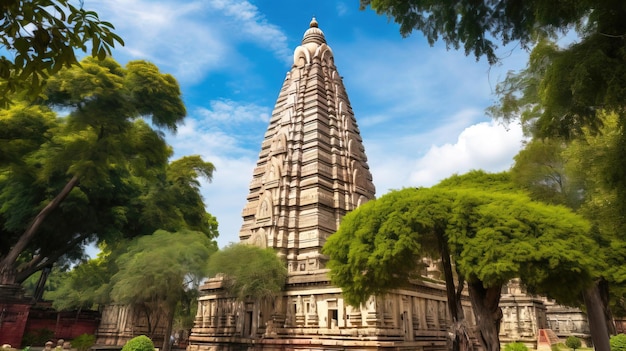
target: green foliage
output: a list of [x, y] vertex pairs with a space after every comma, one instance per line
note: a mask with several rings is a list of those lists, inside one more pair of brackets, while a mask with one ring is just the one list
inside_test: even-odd
[[[511, 42], [518, 41], [523, 48], [531, 47], [538, 35], [553, 35], [575, 28], [582, 34], [597, 29], [602, 24], [617, 24], [624, 8], [599, 0], [579, 1], [560, 3], [537, 1], [522, 4], [512, 1], [456, 1], [452, 4], [446, 1], [407, 0], [360, 0], [361, 7], [371, 6], [377, 13], [387, 15], [400, 25], [400, 33], [406, 37], [414, 30], [421, 31], [431, 45], [440, 39], [450, 48], [458, 49], [462, 46], [466, 55], [473, 54], [477, 59], [484, 56], [492, 64], [498, 61], [497, 52], [498, 42], [505, 45]], [[616, 28], [604, 28], [606, 33], [620, 34], [625, 32]]]
[[71, 346], [79, 351], [86, 351], [90, 349], [95, 343], [96, 337], [95, 339], [95, 335], [85, 333], [80, 335], [73, 340], [71, 342]]
[[610, 341], [610, 345], [611, 351], [626, 351], [626, 334], [619, 334], [617, 335], [611, 336]]
[[581, 341], [578, 337], [574, 336], [568, 336], [565, 342], [565, 345], [570, 348], [574, 350], [578, 349], [582, 346], [582, 342]]
[[504, 350], [505, 351], [528, 351], [528, 348], [524, 343], [520, 342], [512, 342], [514, 343], [509, 343], [505, 345]]
[[276, 254], [272, 248], [265, 249], [245, 244], [232, 244], [212, 255], [208, 263], [208, 271], [210, 275], [223, 274], [225, 287], [232, 294], [241, 300], [248, 298], [270, 298], [283, 289], [287, 278], [287, 270], [283, 261]]
[[501, 179], [490, 186], [485, 175], [475, 172], [465, 176], [467, 183], [462, 182], [463, 176], [455, 176], [430, 189], [406, 189], [391, 192], [361, 206], [344, 217], [338, 231], [327, 240], [322, 252], [330, 256], [328, 265], [333, 283], [343, 288], [343, 296], [349, 304], [357, 305], [367, 300], [370, 295], [380, 295], [392, 289], [401, 287], [419, 270], [420, 257], [433, 256], [432, 249], [438, 249], [437, 240], [446, 240], [449, 245], [458, 273], [469, 282], [481, 282], [485, 288], [498, 286], [515, 277], [520, 277], [530, 290], [547, 294], [561, 301], [569, 301], [577, 297], [582, 288], [588, 286], [599, 264], [594, 258], [595, 244], [588, 236], [589, 223], [566, 208], [535, 202], [519, 191], [494, 190], [510, 188], [510, 183]]
[[92, 259], [75, 266], [70, 272], [57, 273], [57, 279], [61, 280], [59, 286], [45, 295], [47, 299], [53, 300], [53, 307], [58, 310], [89, 309], [94, 307], [94, 305], [103, 304], [109, 302], [109, 292], [110, 288], [108, 285], [111, 275], [109, 271], [111, 265], [101, 253], [98, 258]]
[[54, 331], [44, 328], [25, 333], [22, 340], [22, 345], [29, 346], [44, 346], [46, 342], [51, 341], [54, 337]]
[[[90, 55], [103, 59], [110, 55], [115, 43], [124, 44], [121, 38], [112, 32], [114, 28], [111, 23], [100, 20], [97, 13], [72, 5], [70, 0], [61, 0], [51, 1], [47, 0], [27, 1], [4, 1], [0, 7], [0, 45], [11, 54], [0, 58], [0, 105], [5, 106], [9, 101], [10, 94], [20, 90], [26, 90], [31, 97], [36, 97], [41, 91], [47, 78], [63, 68], [78, 64], [75, 54], [75, 50], [86, 52], [90, 49]], [[31, 26], [33, 30], [23, 30]]]
[[322, 251], [331, 258], [327, 264], [333, 283], [342, 287], [345, 300], [354, 307], [366, 301], [370, 295], [379, 295], [391, 289], [405, 286], [408, 278], [416, 273], [420, 258], [427, 255], [423, 245], [427, 241], [432, 241], [432, 229], [435, 225], [446, 226], [438, 221], [448, 212], [449, 204], [442, 196], [439, 201], [429, 201], [438, 195], [427, 189], [408, 188], [398, 191], [393, 191], [375, 200], [369, 201], [344, 217], [337, 232], [329, 237]]
[[595, 241], [600, 250], [595, 253], [599, 262], [604, 262], [604, 267], [598, 269], [599, 276], [610, 283], [610, 301], [612, 313], [622, 314], [624, 310], [622, 297], [625, 288], [626, 274], [624, 267], [624, 256], [620, 254], [625, 247], [623, 235], [626, 225], [623, 214], [626, 204], [621, 201], [620, 191], [621, 187], [613, 183], [615, 171], [621, 169], [621, 162], [616, 158], [622, 153], [618, 146], [622, 134], [617, 115], [601, 113], [599, 117], [603, 125], [596, 134], [589, 128], [582, 128], [582, 135], [578, 139], [567, 141], [559, 139], [537, 139], [530, 141], [516, 157], [516, 162], [511, 171], [515, 182], [529, 191], [533, 199], [562, 204], [574, 209], [592, 224], [591, 238]]
[[122, 347], [122, 351], [154, 351], [155, 349], [154, 345], [151, 339], [143, 334], [139, 336], [135, 337], [130, 340]]
[[[151, 118], [152, 125], [174, 130], [186, 115], [177, 82], [170, 76], [160, 73], [155, 65], [143, 61], [131, 62], [124, 68], [111, 59], [97, 60], [87, 57], [79, 67], [64, 68], [48, 80], [45, 103], [68, 113], [65, 117], [57, 117], [52, 109], [42, 105], [14, 104], [10, 109], [0, 110], [0, 214], [0, 259], [8, 258], [9, 250], [18, 251], [15, 245], [42, 209], [75, 177], [79, 186], [73, 185], [64, 200], [43, 220], [33, 236], [27, 239], [27, 246], [17, 254], [26, 270], [18, 271], [15, 280], [19, 282], [63, 256], [75, 260], [82, 260], [82, 246], [89, 239], [105, 242], [154, 233], [158, 228], [172, 231], [187, 229], [200, 231], [213, 238], [217, 236], [217, 220], [206, 211], [199, 189], [199, 176], [210, 180], [215, 167], [197, 156], [189, 156], [167, 163], [172, 151], [165, 141], [162, 133], [154, 129], [143, 118]], [[15, 264], [10, 257], [4, 265]]]
[[[160, 230], [153, 234], [140, 237], [129, 243], [127, 251], [115, 260], [119, 270], [112, 278], [112, 285], [111, 296], [114, 301], [124, 303], [141, 303], [159, 301], [164, 302], [171, 310], [192, 283], [198, 284], [199, 280], [206, 275], [206, 263], [210, 256], [216, 249], [216, 244], [203, 233], [185, 230], [173, 233]], [[174, 312], [168, 309], [167, 313]]]

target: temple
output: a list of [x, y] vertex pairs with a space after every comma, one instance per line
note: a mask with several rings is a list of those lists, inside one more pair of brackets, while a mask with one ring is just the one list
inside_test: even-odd
[[334, 63], [333, 53], [314, 18], [299, 45], [294, 51], [293, 64], [283, 83], [253, 172], [246, 204], [243, 210], [243, 223], [239, 235], [241, 242], [275, 249], [286, 261], [289, 275], [285, 289], [272, 301], [239, 301], [225, 292], [220, 278], [209, 279], [201, 288], [195, 324], [189, 339], [188, 351], [225, 350], [323, 350], [446, 350], [448, 318], [443, 284], [421, 282], [406, 290], [398, 291], [379, 298], [373, 297], [364, 305], [355, 308], [344, 303], [340, 288], [331, 285], [321, 249], [329, 236], [336, 231], [344, 215], [374, 197], [375, 191], [359, 129], [341, 78]]

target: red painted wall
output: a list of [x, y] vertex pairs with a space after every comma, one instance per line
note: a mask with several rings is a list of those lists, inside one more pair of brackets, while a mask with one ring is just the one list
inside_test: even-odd
[[37, 306], [32, 308], [26, 325], [25, 332], [36, 332], [37, 330], [46, 329], [53, 331], [55, 340], [62, 339], [68, 341], [73, 339], [82, 334], [94, 334], [98, 326], [100, 319], [100, 314], [96, 311], [82, 311], [78, 314], [77, 311], [65, 312], [58, 312], [50, 308], [41, 307]]
[[0, 344], [8, 344], [15, 348], [20, 347], [22, 339], [25, 329], [31, 305], [30, 304], [8, 303], [0, 303]]
[[46, 329], [54, 332], [54, 337], [51, 341], [55, 342], [59, 339], [63, 339], [69, 341], [77, 337], [82, 334], [95, 334], [97, 328], [100, 321], [100, 313], [96, 311], [66, 312], [58, 312], [51, 308], [49, 304], [41, 304], [34, 306], [29, 304], [10, 303], [0, 304], [0, 344], [9, 344], [16, 349], [25, 346], [45, 346], [43, 345], [21, 345], [23, 338], [26, 333], [31, 333], [38, 334], [39, 330]]

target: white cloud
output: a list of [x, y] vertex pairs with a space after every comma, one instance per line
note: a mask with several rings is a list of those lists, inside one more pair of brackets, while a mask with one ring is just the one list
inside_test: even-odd
[[262, 13], [261, 14], [256, 6], [247, 1], [212, 0], [209, 4], [214, 8], [220, 10], [226, 15], [234, 19], [238, 24], [236, 32], [245, 34], [249, 39], [269, 48], [278, 57], [284, 60], [289, 58], [291, 51], [287, 44], [287, 37], [279, 27], [268, 22]]
[[492, 172], [507, 170], [513, 164], [513, 156], [518, 153], [523, 139], [523, 135], [520, 124], [516, 124], [506, 127], [495, 122], [484, 122], [467, 127], [458, 137], [455, 144], [433, 145], [424, 156], [417, 160], [414, 167], [411, 171], [410, 179], [411, 185], [424, 186], [430, 186], [453, 174], [462, 174], [473, 169], [480, 169]]
[[282, 60], [287, 60], [290, 52], [287, 45], [287, 37], [278, 26], [269, 23], [256, 7], [247, 1], [205, 1], [199, 0], [182, 2], [171, 0], [152, 1], [144, 0], [95, 0], [89, 2], [87, 7], [96, 11], [102, 19], [113, 23], [116, 27], [115, 32], [125, 40], [125, 46], [116, 48], [114, 55], [118, 60], [143, 59], [156, 63], [163, 71], [173, 74], [182, 84], [199, 82], [210, 72], [229, 67], [235, 67], [241, 62], [248, 59], [238, 53], [238, 45], [244, 42], [252, 42], [273, 53]]
[[183, 155], [198, 154], [206, 161], [213, 163], [216, 169], [211, 183], [203, 183], [202, 192], [208, 211], [218, 219], [220, 236], [217, 243], [222, 247], [231, 242], [237, 242], [239, 230], [242, 223], [241, 213], [245, 204], [253, 169], [256, 163], [260, 145], [256, 145], [253, 149], [244, 145], [245, 140], [240, 133], [224, 131], [233, 124], [261, 122], [265, 125], [269, 117], [268, 108], [249, 103], [236, 102], [229, 100], [214, 100], [209, 102], [210, 108], [201, 108], [195, 111], [186, 121], [185, 125], [179, 127], [177, 134], [168, 136], [167, 140], [174, 148], [177, 158]]
[[271, 110], [265, 106], [261, 106], [251, 103], [242, 103], [224, 99], [210, 101], [210, 109], [204, 108], [199, 108], [197, 112], [203, 121], [214, 121], [230, 123], [237, 123], [253, 121], [269, 122]]
[[337, 2], [336, 8], [338, 16], [343, 16], [347, 14], [349, 12], [349, 8], [348, 7], [344, 2], [340, 1], [341, 2]]

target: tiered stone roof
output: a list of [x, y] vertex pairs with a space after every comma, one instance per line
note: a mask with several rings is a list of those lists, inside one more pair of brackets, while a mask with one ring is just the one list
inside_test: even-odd
[[278, 248], [279, 253], [287, 257], [290, 271], [306, 271], [322, 268], [323, 262], [320, 258], [320, 250], [329, 235], [335, 232], [343, 216], [361, 204], [374, 198], [375, 190], [358, 127], [340, 75], [335, 67], [332, 50], [327, 44], [323, 33], [314, 17], [299, 46], [295, 49], [293, 65], [286, 77], [277, 99], [253, 174], [246, 206], [243, 211], [243, 223], [239, 235], [241, 240], [264, 247]]

